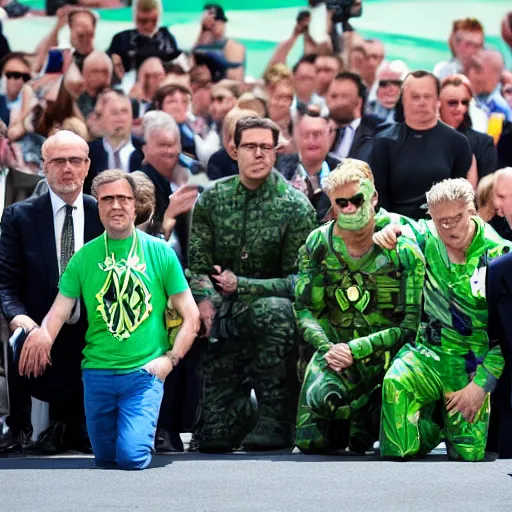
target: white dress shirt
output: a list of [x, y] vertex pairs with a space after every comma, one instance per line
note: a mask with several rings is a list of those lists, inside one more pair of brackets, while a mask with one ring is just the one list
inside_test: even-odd
[[[121, 148], [119, 153], [121, 164], [121, 168], [124, 172], [129, 173], [130, 171], [130, 157], [135, 148], [132, 143], [130, 138]], [[107, 153], [108, 157], [108, 169], [116, 169], [117, 167], [115, 163], [114, 154], [114, 149], [107, 140], [103, 137], [103, 144], [104, 148]]]
[[[54, 223], [56, 251], [59, 273], [61, 272], [60, 265], [61, 243], [62, 230], [64, 223], [66, 211], [66, 203], [49, 188], [49, 192], [52, 206]], [[72, 215], [73, 219], [74, 239], [74, 252], [76, 253], [84, 244], [84, 227], [85, 223], [83, 199], [83, 195], [81, 192], [73, 204], [73, 211]]]
[[344, 131], [343, 136], [339, 142], [333, 153], [339, 158], [342, 159], [347, 158], [353, 143], [356, 131], [359, 127], [361, 123], [361, 117], [353, 121], [348, 125], [346, 126]]

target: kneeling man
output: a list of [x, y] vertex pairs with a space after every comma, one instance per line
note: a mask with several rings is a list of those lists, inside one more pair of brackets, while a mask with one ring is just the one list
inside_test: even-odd
[[[423, 257], [414, 242], [403, 236], [394, 250], [384, 250], [374, 244], [372, 238], [376, 228], [375, 208], [377, 197], [368, 164], [357, 160], [347, 159], [325, 179], [324, 189], [330, 199], [335, 220], [313, 231], [299, 254], [299, 278], [295, 290], [295, 308], [298, 325], [305, 342], [317, 349], [307, 369], [300, 396], [296, 428], [296, 445], [304, 453], [321, 453], [349, 447], [354, 452], [365, 453], [378, 437], [379, 427], [381, 384], [389, 363], [398, 350], [408, 341], [414, 341], [420, 320], [424, 267]], [[383, 224], [390, 222], [386, 215]]]
[[[492, 228], [475, 215], [473, 188], [467, 180], [460, 178], [443, 181], [433, 186], [427, 194], [427, 203], [432, 220], [420, 222], [414, 230], [426, 261], [426, 272], [424, 292], [424, 312], [427, 320], [421, 325], [416, 343], [407, 345], [399, 352], [384, 379], [380, 443], [381, 457], [401, 459], [425, 455], [445, 437], [449, 458], [471, 461], [481, 461], [485, 455], [490, 410], [489, 396], [503, 370], [504, 362], [498, 342], [488, 340], [488, 310], [485, 291], [487, 262], [510, 251], [510, 243], [500, 238]], [[375, 236], [375, 241], [386, 247], [393, 247], [398, 227], [390, 225]]]
[[[71, 258], [61, 279], [58, 294], [52, 307], [39, 328], [32, 330], [23, 347], [19, 366], [20, 374], [40, 376], [51, 362], [51, 351], [54, 340], [73, 310], [76, 300], [82, 296], [87, 310], [88, 326], [82, 366], [83, 374], [86, 423], [97, 466], [104, 467], [116, 466], [122, 469], [144, 469], [150, 462], [165, 379], [188, 351], [199, 329], [199, 313], [176, 255], [164, 242], [134, 229], [136, 185], [132, 177], [120, 170], [103, 171], [93, 180], [92, 191], [98, 202], [100, 219], [105, 228], [104, 234], [88, 243]], [[165, 309], [169, 297], [184, 320], [171, 351], [165, 323]]]

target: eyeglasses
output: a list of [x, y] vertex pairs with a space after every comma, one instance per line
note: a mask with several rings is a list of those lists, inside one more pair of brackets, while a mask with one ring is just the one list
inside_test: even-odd
[[364, 197], [363, 193], [359, 193], [349, 198], [339, 198], [335, 199], [336, 204], [341, 208], [346, 208], [349, 204], [353, 204], [355, 207], [359, 208], [364, 202]]
[[21, 79], [25, 82], [28, 82], [31, 78], [30, 74], [29, 73], [25, 73], [14, 71], [9, 71], [5, 73], [6, 78], [9, 79], [13, 79], [17, 80]]
[[156, 24], [158, 21], [158, 16], [144, 17], [140, 16], [142, 17], [137, 16], [136, 19], [136, 23], [141, 25], [152, 24]]
[[222, 102], [229, 97], [225, 96], [212, 96], [212, 102]]
[[389, 80], [384, 79], [379, 81], [379, 87], [387, 87], [391, 85], [398, 87], [401, 87], [402, 83], [402, 80], [397, 80], [387, 79]]
[[452, 100], [447, 100], [447, 105], [451, 107], [455, 107], [461, 104], [466, 107], [468, 107], [470, 103], [470, 100], [462, 100], [450, 99]]
[[262, 153], [267, 154], [275, 150], [274, 146], [267, 144], [263, 144], [247, 143], [245, 144], [241, 144], [239, 147], [251, 152], [255, 152], [259, 149], [260, 149]]
[[89, 160], [88, 158], [74, 157], [65, 158], [59, 157], [49, 160], [48, 163], [58, 168], [64, 168], [67, 162], [72, 166], [70, 167], [76, 168], [85, 162]]
[[98, 199], [101, 203], [106, 205], [107, 206], [112, 206], [117, 201], [121, 206], [125, 206], [135, 200], [136, 199], [132, 196], [120, 195], [105, 195], [107, 196], [103, 196]]

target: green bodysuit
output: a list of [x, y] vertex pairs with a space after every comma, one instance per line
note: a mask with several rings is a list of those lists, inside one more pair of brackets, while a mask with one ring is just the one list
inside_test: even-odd
[[482, 460], [485, 454], [489, 415], [489, 400], [488, 396], [472, 424], [465, 421], [460, 413], [447, 414], [445, 406], [445, 393], [463, 389], [471, 380], [488, 392], [492, 391], [505, 365], [499, 346], [490, 346], [487, 331], [488, 310], [485, 296], [486, 266], [490, 260], [508, 252], [511, 245], [499, 237], [493, 229], [477, 217], [473, 217], [476, 227], [474, 238], [467, 251], [465, 264], [450, 263], [446, 249], [439, 237], [432, 221], [422, 221], [415, 228], [418, 243], [424, 252], [426, 263], [426, 276], [424, 292], [424, 311], [427, 319], [421, 326], [416, 343], [404, 347], [396, 357], [384, 380], [380, 445], [381, 455], [385, 457], [400, 458], [427, 454], [445, 436], [450, 457], [473, 461]]
[[[307, 368], [300, 396], [296, 427], [296, 444], [304, 453], [324, 452], [348, 447], [355, 452], [365, 452], [378, 437], [381, 385], [386, 370], [397, 351], [408, 341], [414, 340], [420, 321], [424, 266], [423, 256], [414, 242], [405, 237], [401, 237], [395, 251], [384, 250], [374, 245], [370, 251], [360, 259], [350, 257], [343, 240], [333, 234], [335, 222], [331, 222], [315, 230], [299, 253], [299, 277], [295, 292], [295, 311], [299, 329], [305, 342], [316, 350]], [[354, 359], [352, 366], [338, 373], [328, 367], [324, 356], [331, 346], [341, 342], [348, 343]], [[390, 222], [388, 217], [383, 224]]]

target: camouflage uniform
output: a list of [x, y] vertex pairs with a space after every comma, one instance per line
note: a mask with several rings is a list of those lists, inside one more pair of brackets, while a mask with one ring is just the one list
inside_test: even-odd
[[[198, 426], [194, 438], [200, 451], [231, 451], [243, 444], [246, 449], [276, 448], [293, 445], [293, 418], [297, 400], [292, 391], [295, 386], [296, 330], [291, 301], [293, 294], [298, 250], [315, 226], [315, 213], [306, 196], [294, 189], [274, 170], [264, 184], [254, 191], [244, 188], [238, 176], [223, 179], [202, 194], [194, 210], [190, 249], [190, 262], [188, 274], [192, 291], [197, 301], [209, 298], [217, 309], [214, 332], [210, 337], [203, 365], [203, 389]], [[208, 276], [215, 264], [232, 271], [238, 276], [237, 292], [225, 298], [217, 292]], [[252, 388], [257, 396], [259, 417], [255, 427], [249, 395]]]
[[486, 266], [490, 260], [510, 251], [510, 243], [500, 238], [493, 229], [475, 216], [476, 229], [474, 238], [467, 250], [465, 264], [450, 263], [446, 249], [439, 237], [432, 221], [416, 223], [406, 218], [401, 219], [402, 223], [414, 228], [418, 244], [425, 254], [426, 264], [426, 277], [424, 293], [426, 321], [421, 327], [415, 344], [403, 347], [385, 376], [383, 387], [382, 422], [380, 440], [380, 449], [382, 457], [401, 458], [427, 454], [445, 437], [449, 456], [453, 458], [472, 461], [483, 460], [485, 453], [490, 409], [488, 396], [473, 423], [467, 423], [459, 412], [451, 415], [446, 412], [445, 393], [461, 390], [472, 381], [488, 392], [492, 391], [503, 370], [504, 362], [499, 345], [490, 343], [487, 331], [488, 310], [485, 296]]
[[[409, 239], [401, 236], [395, 250], [390, 251], [374, 246], [363, 258], [355, 259], [351, 258], [342, 239], [333, 235], [335, 221], [314, 230], [301, 250], [299, 262], [300, 271], [295, 293], [295, 310], [299, 329], [306, 343], [310, 344], [316, 351], [307, 369], [299, 400], [296, 429], [296, 446], [305, 453], [325, 452], [348, 447], [353, 451], [366, 452], [378, 437], [381, 385], [386, 370], [397, 351], [408, 341], [414, 340], [420, 320], [421, 310], [421, 293], [424, 276], [424, 259], [417, 246]], [[352, 366], [338, 373], [328, 367], [324, 357], [332, 345], [347, 341], [354, 360]], [[390, 218], [381, 215], [382, 224], [387, 224]]]

